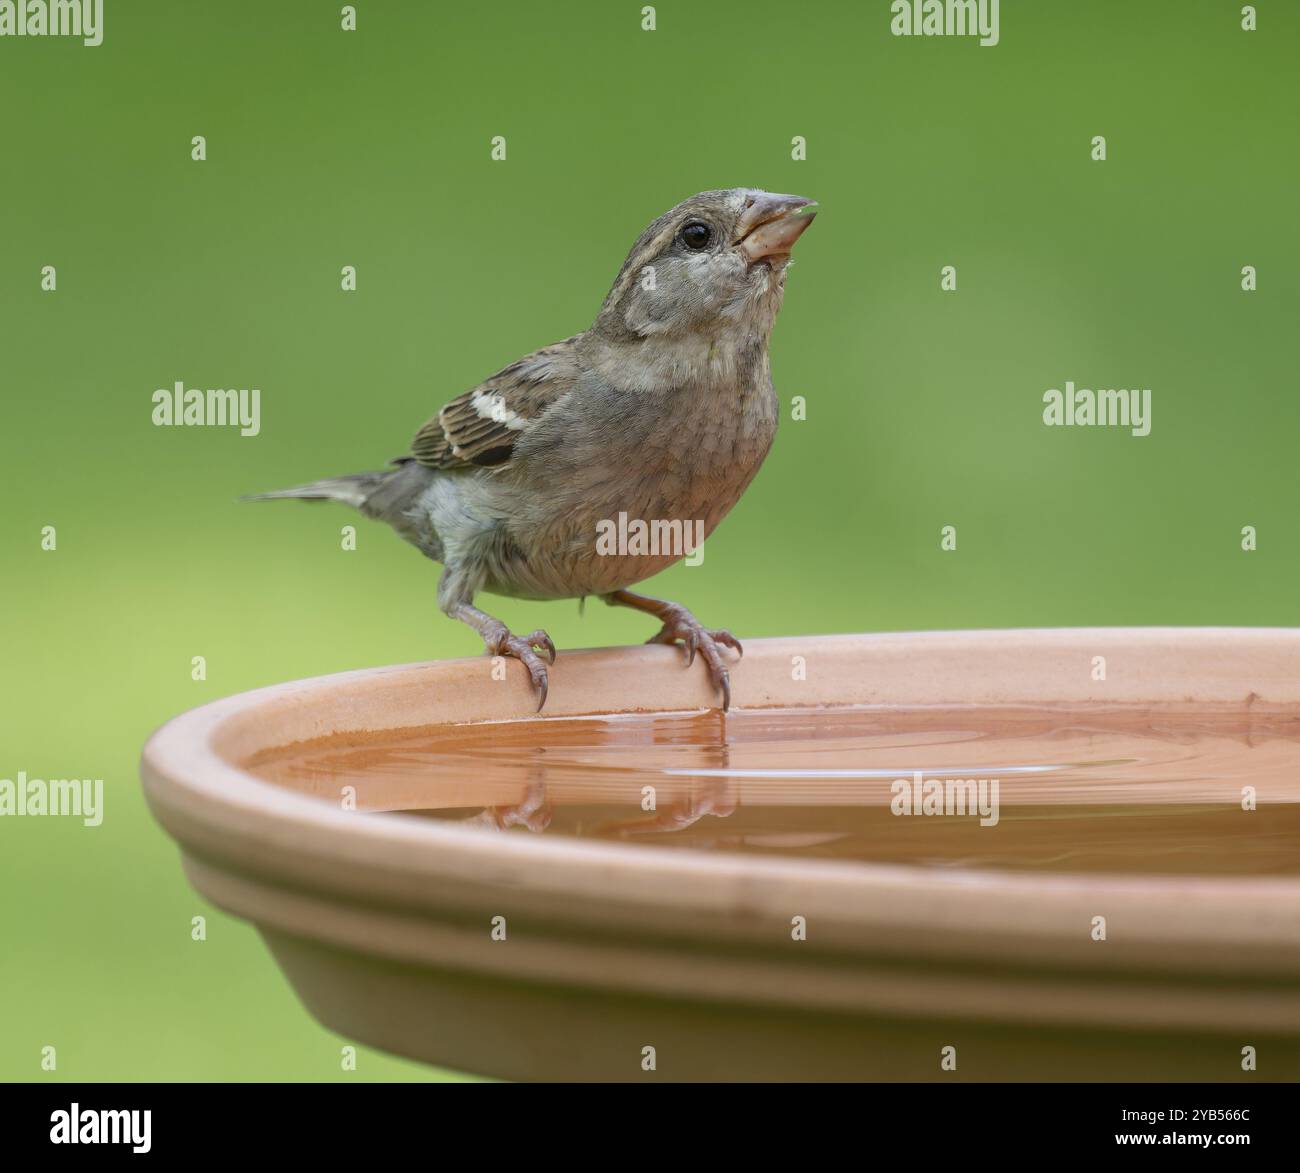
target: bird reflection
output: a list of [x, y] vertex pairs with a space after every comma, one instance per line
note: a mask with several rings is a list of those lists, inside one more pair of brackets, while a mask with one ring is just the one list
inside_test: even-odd
[[[707, 816], [722, 819], [733, 815], [740, 805], [738, 785], [732, 778], [701, 776], [677, 780], [676, 791], [685, 783], [688, 788], [685, 794], [677, 793], [669, 801], [661, 802], [658, 788], [651, 786], [630, 789], [628, 801], [636, 803], [642, 814], [634, 817], [601, 821], [593, 829], [594, 834], [603, 837], [630, 838], [638, 835], [678, 832], [690, 828]], [[536, 746], [527, 769], [528, 777], [524, 799], [516, 804], [489, 806], [470, 816], [455, 820], [463, 824], [499, 830], [521, 827], [538, 834], [549, 829], [554, 813], [548, 796], [546, 750]], [[730, 766], [730, 745], [726, 739], [725, 718], [719, 713], [718, 742], [698, 748], [704, 752], [700, 767], [723, 771]]]

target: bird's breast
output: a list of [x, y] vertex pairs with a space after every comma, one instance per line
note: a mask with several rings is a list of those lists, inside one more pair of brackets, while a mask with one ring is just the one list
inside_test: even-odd
[[519, 559], [494, 571], [497, 589], [540, 598], [607, 593], [639, 582], [687, 556], [715, 529], [748, 487], [770, 449], [776, 431], [778, 405], [765, 362], [750, 380], [691, 385], [612, 398], [614, 392], [587, 400], [570, 422], [573, 426], [544, 453], [534, 450], [517, 473], [528, 480], [523, 495], [528, 504], [510, 523]]

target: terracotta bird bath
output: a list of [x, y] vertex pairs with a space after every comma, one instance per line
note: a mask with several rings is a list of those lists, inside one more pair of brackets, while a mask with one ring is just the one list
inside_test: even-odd
[[751, 641], [733, 673], [733, 710], [720, 714], [704, 672], [665, 646], [561, 654], [542, 718], [521, 672], [493, 673], [489, 658], [382, 668], [281, 685], [215, 702], [170, 721], [146, 745], [141, 768], [151, 809], [180, 846], [185, 873], [204, 898], [256, 924], [302, 1001], [321, 1022], [350, 1039], [466, 1072], [521, 1079], [1215, 1080], [1300, 1078], [1300, 631], [1275, 629], [1089, 629], [810, 637]]

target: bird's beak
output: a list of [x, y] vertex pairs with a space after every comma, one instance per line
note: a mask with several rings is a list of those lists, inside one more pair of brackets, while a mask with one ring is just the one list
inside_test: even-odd
[[738, 222], [736, 243], [751, 263], [767, 258], [788, 256], [795, 242], [811, 223], [816, 214], [816, 203], [802, 196], [755, 193]]

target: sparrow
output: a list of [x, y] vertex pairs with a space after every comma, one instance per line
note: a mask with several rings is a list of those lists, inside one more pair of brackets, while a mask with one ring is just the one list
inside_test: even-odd
[[685, 607], [628, 590], [689, 553], [677, 543], [620, 543], [616, 550], [598, 539], [620, 515], [649, 524], [678, 522], [707, 537], [747, 489], [773, 443], [779, 413], [769, 362], [769, 338], [782, 301], [791, 248], [815, 217], [813, 200], [738, 187], [698, 193], [657, 218], [636, 238], [590, 329], [524, 356], [450, 401], [416, 433], [407, 454], [380, 471], [338, 476], [245, 499], [336, 500], [388, 525], [442, 568], [437, 595], [439, 609], [477, 631], [488, 654], [520, 660], [543, 708], [556, 646], [542, 629], [520, 636], [474, 604], [480, 591], [529, 600], [594, 597], [649, 613], [662, 627], [648, 642], [683, 646], [688, 667], [699, 653], [726, 710], [730, 703], [730, 677], [722, 648], [743, 655], [742, 644], [728, 631], [705, 628]]

